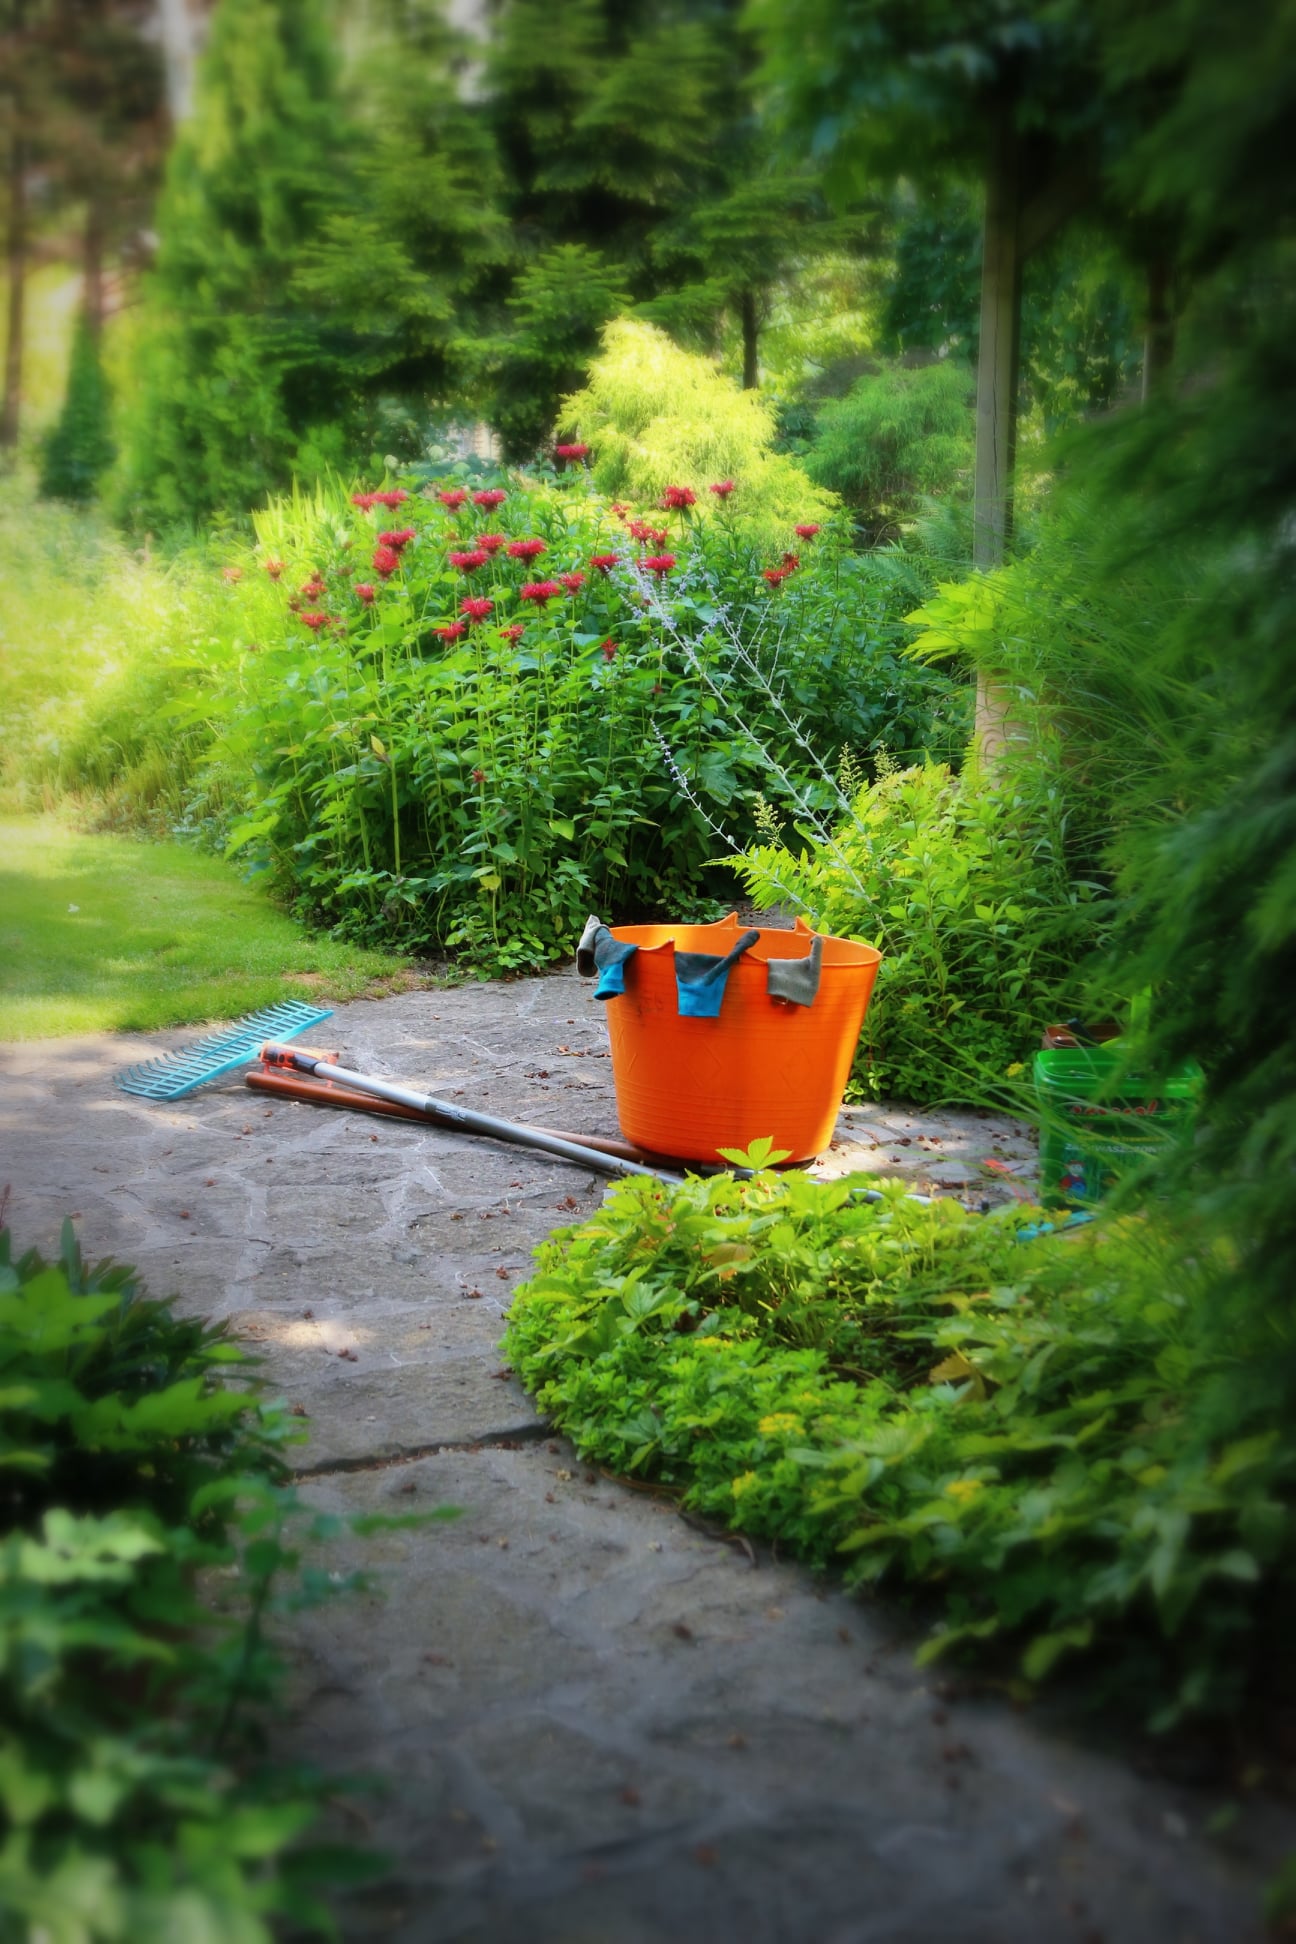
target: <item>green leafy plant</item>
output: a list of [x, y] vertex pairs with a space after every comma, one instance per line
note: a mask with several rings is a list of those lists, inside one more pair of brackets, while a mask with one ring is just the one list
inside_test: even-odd
[[175, 1316], [170, 1303], [148, 1298], [131, 1269], [107, 1262], [88, 1268], [66, 1223], [58, 1262], [13, 1253], [8, 1229], [0, 1226], [0, 1488], [7, 1516], [0, 1546], [0, 1798], [7, 1828], [0, 1850], [0, 1936], [50, 1936], [65, 1944], [122, 1944], [135, 1939], [218, 1936], [265, 1944], [285, 1920], [316, 1934], [333, 1934], [322, 1892], [372, 1866], [356, 1853], [304, 1842], [322, 1807], [325, 1778], [277, 1766], [260, 1750], [255, 1723], [277, 1694], [282, 1673], [271, 1640], [276, 1617], [335, 1588], [310, 1555], [340, 1525], [313, 1516], [296, 1500], [284, 1460], [303, 1428], [263, 1396], [247, 1357], [221, 1329]]
[[947, 766], [891, 767], [856, 795], [848, 818], [795, 853], [782, 841], [752, 847], [735, 865], [758, 906], [792, 900], [820, 930], [872, 942], [884, 955], [857, 1056], [856, 1075], [869, 1094], [929, 1101], [987, 1098], [1002, 1090], [1008, 1067], [1026, 1058], [1048, 1016], [1062, 1004], [1078, 946], [1091, 941], [1096, 927], [1092, 886], [1072, 881], [1063, 849], [1064, 819], [1062, 789], [1039, 765], [1019, 763], [999, 782], [970, 765], [957, 777]]
[[859, 1178], [826, 1182], [765, 1172], [755, 1178], [619, 1183], [597, 1215], [540, 1247], [537, 1274], [517, 1291], [504, 1347], [522, 1376], [585, 1457], [661, 1480], [693, 1508], [862, 1582], [930, 1589], [942, 1615], [921, 1655], [1007, 1659], [1030, 1686], [1086, 1656], [1093, 1692], [1132, 1702], [1161, 1726], [1190, 1715], [1225, 1717], [1270, 1677], [1293, 1599], [1290, 1498], [1296, 1443], [1252, 1408], [1221, 1415], [1211, 1397], [1225, 1361], [1196, 1329], [1197, 1282], [1164, 1232], [1139, 1222], [1040, 1234], [1038, 1211], [1019, 1209], [984, 1218]]
[[812, 480], [840, 495], [854, 509], [872, 540], [896, 531], [917, 513], [924, 496], [966, 494], [972, 458], [971, 376], [960, 362], [949, 360], [910, 370], [898, 367], [859, 378], [844, 398], [827, 401], [820, 410], [815, 435], [803, 461]]

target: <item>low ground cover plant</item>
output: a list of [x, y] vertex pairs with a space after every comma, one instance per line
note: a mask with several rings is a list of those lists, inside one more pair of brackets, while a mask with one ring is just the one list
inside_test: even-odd
[[16, 1252], [0, 1219], [0, 1487], [5, 1513], [0, 1550], [0, 1792], [6, 1832], [0, 1842], [0, 1937], [57, 1939], [59, 1944], [137, 1944], [204, 1937], [264, 1944], [289, 1920], [301, 1932], [333, 1934], [322, 1891], [364, 1867], [359, 1857], [305, 1840], [324, 1803], [324, 1779], [270, 1761], [257, 1740], [257, 1721], [277, 1694], [281, 1673], [267, 1633], [275, 1617], [334, 1588], [311, 1550], [331, 1527], [299, 1506], [287, 1478], [286, 1453], [303, 1429], [260, 1391], [248, 1359], [221, 1329], [175, 1316], [169, 1303], [149, 1298], [128, 1267], [85, 1263], [67, 1223], [58, 1261]]
[[662, 1481], [699, 1512], [845, 1573], [846, 1582], [920, 1590], [939, 1603], [940, 1620], [919, 1657], [979, 1657], [1033, 1685], [1062, 1665], [1083, 1661], [1091, 1689], [1161, 1727], [1192, 1716], [1228, 1717], [1273, 1666], [1293, 1611], [1291, 1496], [1296, 1449], [1263, 1408], [1220, 1390], [1235, 1353], [1202, 1330], [1199, 1286], [1210, 1271], [1175, 1255], [1155, 1225], [1135, 1220], [1038, 1235], [1038, 1210], [974, 1216], [949, 1200], [925, 1205], [896, 1188], [762, 1173], [745, 1182], [726, 1175], [670, 1189], [642, 1179], [618, 1184], [599, 1213], [540, 1247], [537, 1273], [516, 1293], [504, 1349], [540, 1404], [590, 1461]]

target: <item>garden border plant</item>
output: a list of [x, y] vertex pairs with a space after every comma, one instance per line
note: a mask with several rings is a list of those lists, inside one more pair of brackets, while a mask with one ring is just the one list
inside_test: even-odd
[[251, 1359], [219, 1328], [175, 1316], [170, 1302], [149, 1298], [131, 1270], [109, 1261], [87, 1268], [68, 1222], [57, 1262], [14, 1253], [0, 1206], [0, 1483], [7, 1515], [0, 1551], [0, 1797], [9, 1829], [0, 1848], [0, 1936], [48, 1935], [64, 1944], [130, 1944], [215, 1934], [266, 1944], [284, 1921], [312, 1934], [335, 1935], [325, 1892], [374, 1873], [377, 1861], [345, 1846], [306, 1839], [342, 1779], [280, 1764], [261, 1751], [256, 1726], [281, 1689], [283, 1673], [273, 1642], [276, 1619], [365, 1579], [326, 1572], [318, 1548], [330, 1536], [422, 1522], [421, 1517], [336, 1520], [314, 1514], [297, 1499], [284, 1458], [305, 1433], [284, 1406], [267, 1400]]

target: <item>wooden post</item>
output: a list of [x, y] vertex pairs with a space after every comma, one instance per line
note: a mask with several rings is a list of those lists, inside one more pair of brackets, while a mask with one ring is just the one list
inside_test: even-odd
[[750, 289], [743, 289], [740, 300], [740, 312], [743, 347], [743, 389], [757, 389], [759, 385], [759, 329], [756, 293]]
[[[973, 527], [973, 564], [985, 572], [1002, 564], [1011, 533], [1019, 358], [1021, 271], [1020, 229], [1021, 193], [1019, 153], [1011, 97], [1000, 99], [993, 119], [985, 201], [977, 389]], [[1008, 697], [983, 670], [977, 683], [975, 741], [983, 758], [991, 763], [1008, 736]]]

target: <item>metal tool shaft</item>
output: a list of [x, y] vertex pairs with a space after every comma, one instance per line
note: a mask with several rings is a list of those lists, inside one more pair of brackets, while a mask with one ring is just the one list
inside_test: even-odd
[[286, 1066], [418, 1111], [467, 1133], [478, 1134], [549, 1153], [594, 1171], [617, 1176], [646, 1176], [677, 1186], [682, 1177], [593, 1149], [528, 1126], [517, 1124], [448, 1102], [415, 1089], [344, 1068], [288, 1045], [269, 1042], [263, 1049], [263, 1058], [268, 1065]]

